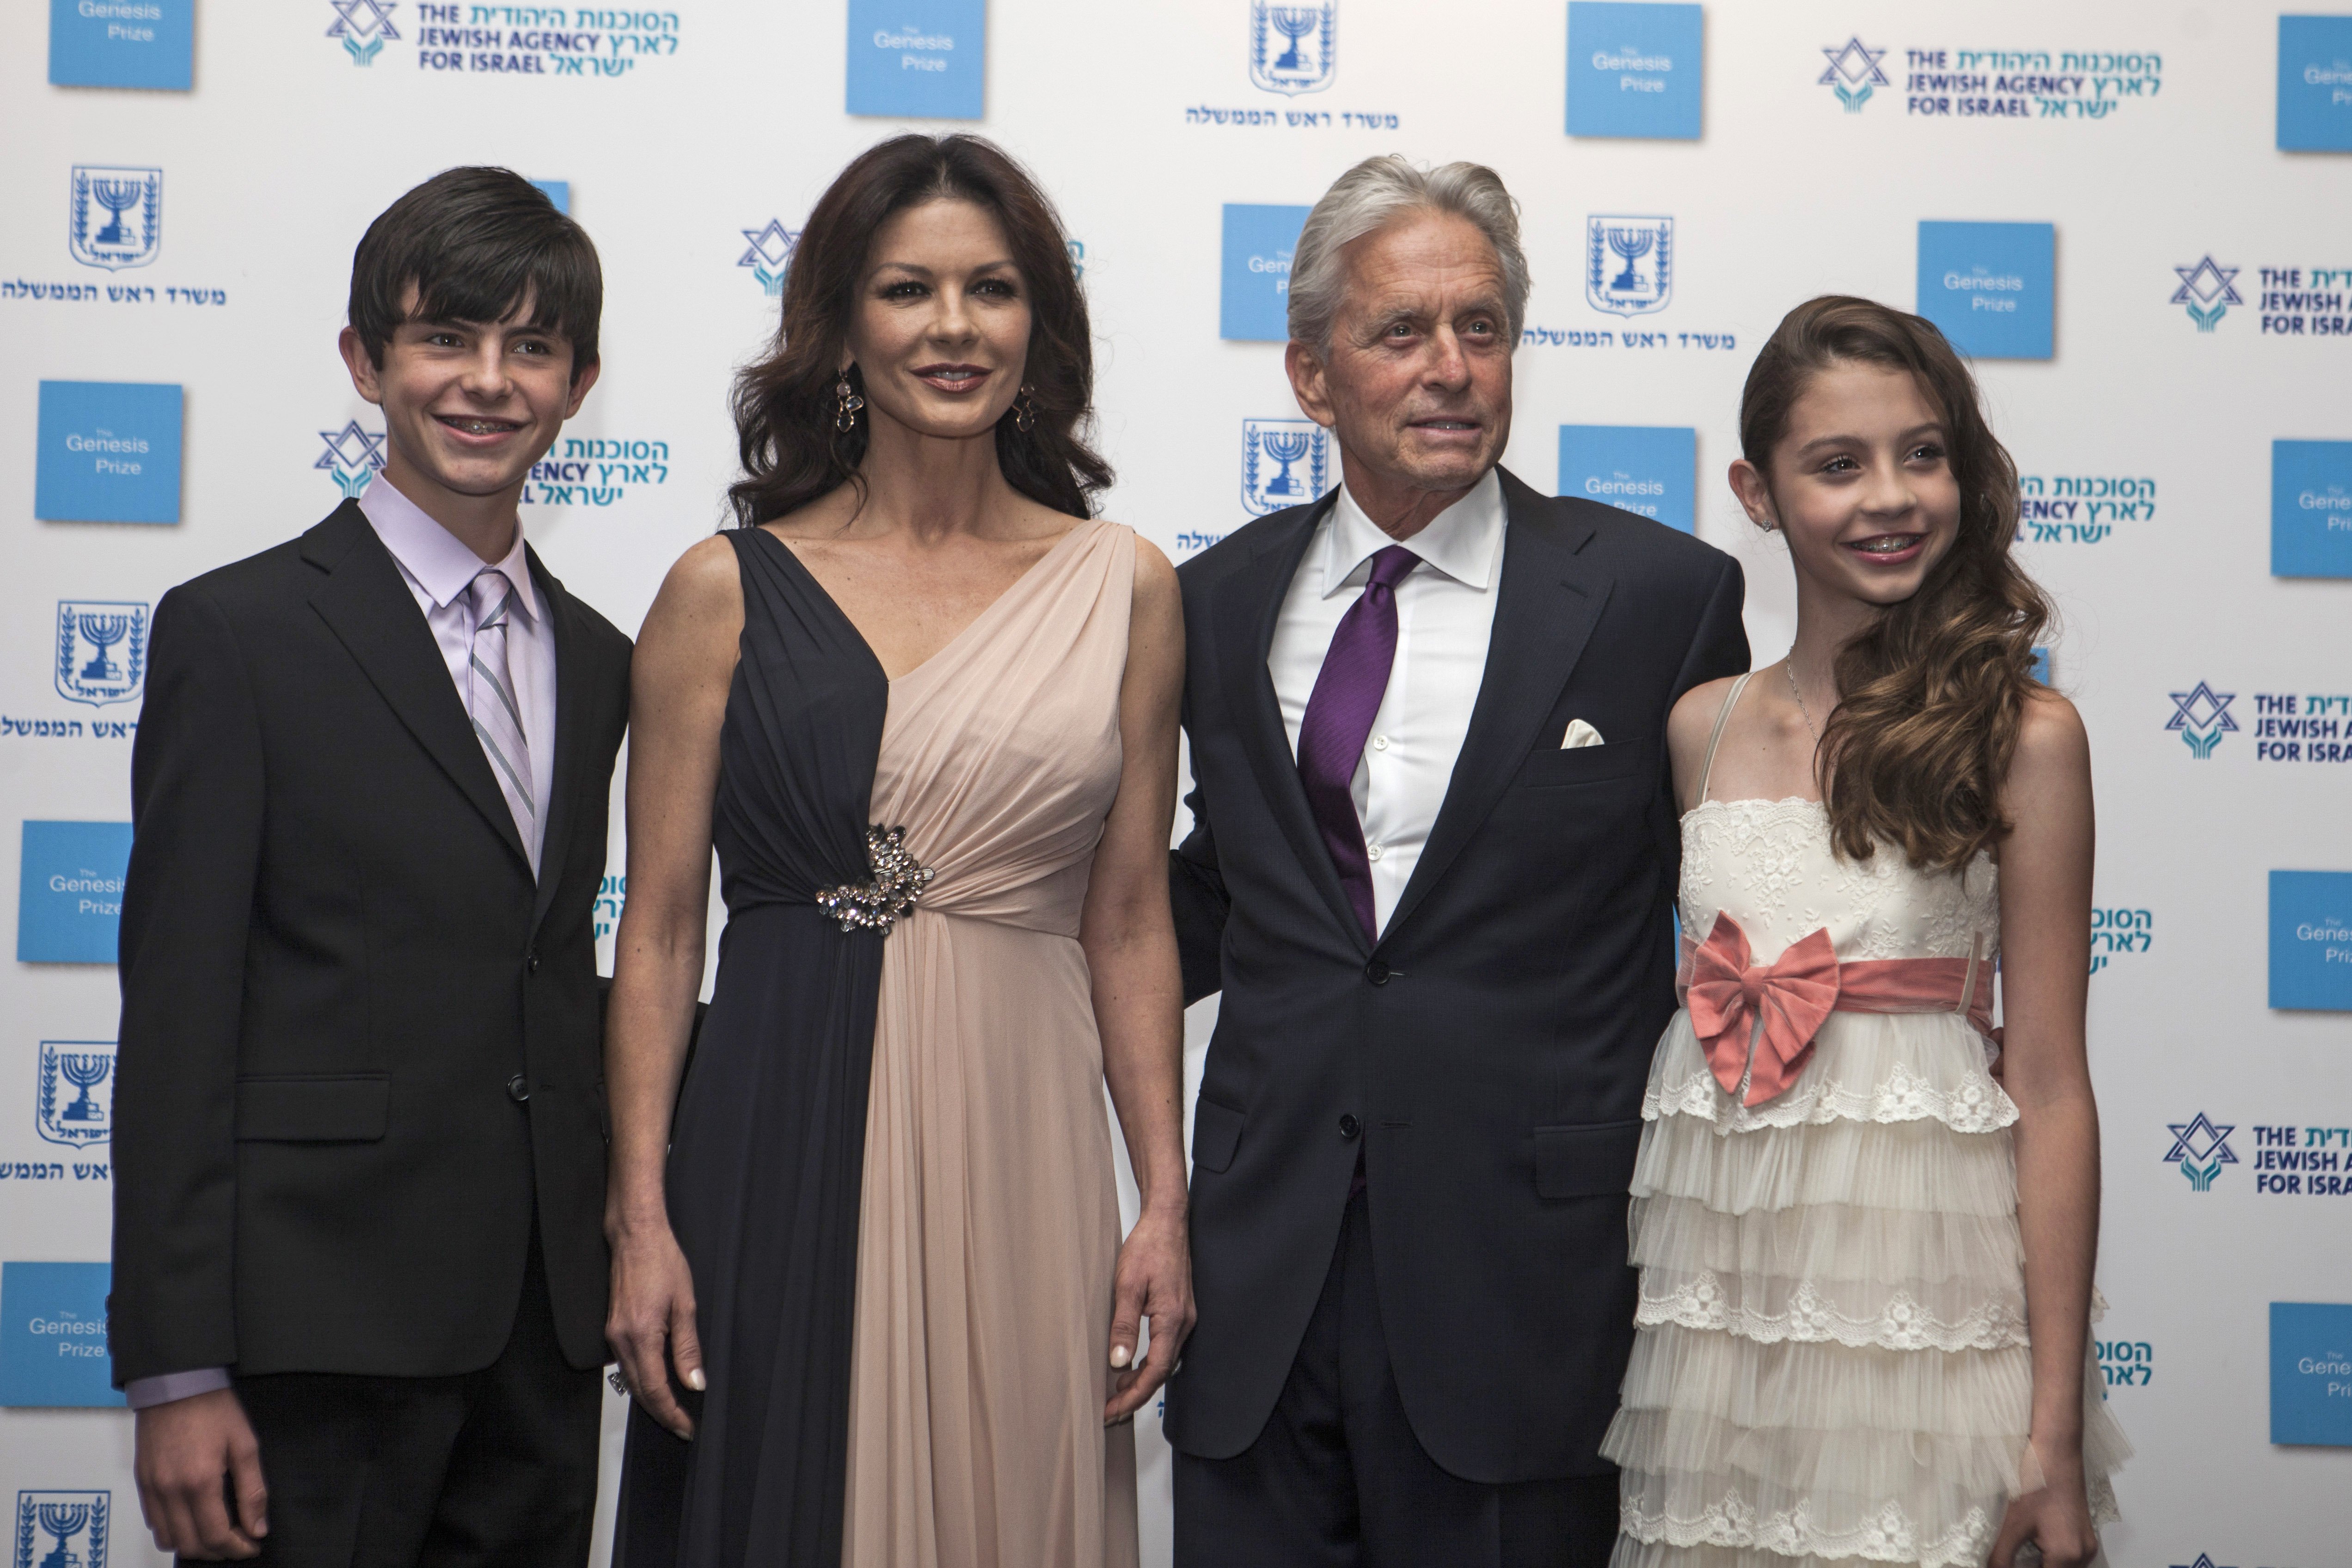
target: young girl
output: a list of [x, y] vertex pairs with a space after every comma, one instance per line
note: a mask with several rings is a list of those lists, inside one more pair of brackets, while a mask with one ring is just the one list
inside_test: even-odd
[[[2073, 705], [2032, 679], [2033, 645], [2052, 609], [2010, 555], [2019, 520], [2014, 465], [1985, 424], [1969, 374], [1934, 325], [1864, 300], [1828, 296], [1790, 312], [1750, 370], [1731, 482], [1753, 521], [1785, 536], [1798, 586], [1798, 633], [1785, 662], [1690, 691], [1668, 721], [1683, 833], [1684, 1007], [1661, 1040], [1647, 1094], [1632, 1217], [1640, 1331], [1605, 1452], [1623, 1468], [1618, 1568], [1784, 1568], [1841, 1561], [2008, 1567], [2014, 1562], [2074, 1568], [2097, 1558], [2096, 1522], [2115, 1517], [2109, 1476], [2129, 1449], [2105, 1408], [2087, 1342], [2098, 1209], [2097, 1124], [2084, 1043], [2094, 830], [2087, 738]], [[2005, 1049], [1990, 1042], [1995, 954], [2002, 953]]]

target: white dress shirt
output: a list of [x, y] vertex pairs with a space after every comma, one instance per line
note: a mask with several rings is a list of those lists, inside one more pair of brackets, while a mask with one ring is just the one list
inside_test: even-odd
[[[485, 565], [478, 557], [379, 474], [360, 501], [361, 509], [395, 562], [440, 649], [462, 704], [469, 700], [475, 626], [468, 586]], [[545, 804], [551, 797], [557, 671], [553, 640], [528, 566], [520, 519], [510, 552], [497, 565], [515, 589], [515, 614], [509, 616], [508, 662], [531, 762], [533, 799]], [[125, 1388], [126, 1402], [135, 1411], [231, 1386], [226, 1368], [205, 1368], [133, 1380]], [[528, 847], [535, 877], [543, 843], [545, 810], [542, 804]]]
[[1287, 592], [1271, 643], [1268, 666], [1294, 759], [1308, 700], [1339, 622], [1362, 594], [1375, 552], [1399, 542], [1422, 560], [1394, 588], [1399, 636], [1389, 681], [1351, 786], [1371, 874], [1376, 928], [1384, 931], [1438, 816], [1483, 681], [1503, 553], [1506, 511], [1498, 477], [1491, 469], [1467, 494], [1404, 542], [1387, 536], [1357, 505], [1344, 486], [1318, 527]]
[[[440, 649], [462, 705], [471, 713], [472, 657], [476, 618], [467, 588], [485, 565], [480, 557], [378, 474], [358, 504], [397, 565]], [[553, 637], [528, 564], [520, 519], [507, 557], [495, 564], [516, 591], [506, 639], [509, 667], [530, 763], [532, 799], [541, 804], [526, 847], [534, 876], [539, 870], [552, 781], [558, 671]]]

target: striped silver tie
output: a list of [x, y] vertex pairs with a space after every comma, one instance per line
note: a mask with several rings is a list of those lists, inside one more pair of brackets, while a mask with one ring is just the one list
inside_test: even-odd
[[535, 805], [529, 744], [519, 710], [508, 653], [509, 617], [512, 614], [514, 591], [504, 573], [490, 567], [474, 577], [468, 590], [475, 616], [467, 702], [474, 728], [509, 805], [526, 849], [532, 851], [535, 870]]

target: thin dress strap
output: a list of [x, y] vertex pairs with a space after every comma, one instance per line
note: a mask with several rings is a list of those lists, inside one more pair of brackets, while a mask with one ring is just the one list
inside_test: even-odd
[[1717, 715], [1704, 757], [1699, 793], [1693, 805], [1703, 804], [1707, 798], [1713, 762], [1727, 722], [1745, 687], [1753, 678], [1753, 671], [1743, 673], [1737, 678]]

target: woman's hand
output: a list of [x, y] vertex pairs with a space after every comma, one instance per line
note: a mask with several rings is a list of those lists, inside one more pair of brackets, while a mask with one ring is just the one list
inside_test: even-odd
[[[1147, 1212], [1130, 1232], [1121, 1248], [1116, 1268], [1110, 1357], [1115, 1371], [1104, 1417], [1107, 1425], [1132, 1416], [1163, 1385], [1175, 1366], [1196, 1318], [1192, 1289], [1187, 1219], [1181, 1210], [1161, 1213]], [[1151, 1334], [1143, 1362], [1135, 1364], [1139, 1322], [1148, 1319]]]
[[614, 1238], [612, 1287], [606, 1334], [630, 1393], [658, 1423], [681, 1438], [691, 1438], [695, 1426], [672, 1392], [671, 1370], [674, 1365], [677, 1383], [699, 1394], [706, 1384], [696, 1326], [696, 1306], [690, 1269], [671, 1230], [665, 1225], [652, 1232]]
[[2078, 1458], [2067, 1475], [2053, 1474], [2043, 1488], [2014, 1498], [2008, 1506], [1988, 1568], [2011, 1568], [2018, 1561], [2020, 1548], [2030, 1542], [2039, 1551], [2043, 1568], [2084, 1568], [2097, 1556], [2100, 1542], [2092, 1521], [2081, 1464]]

